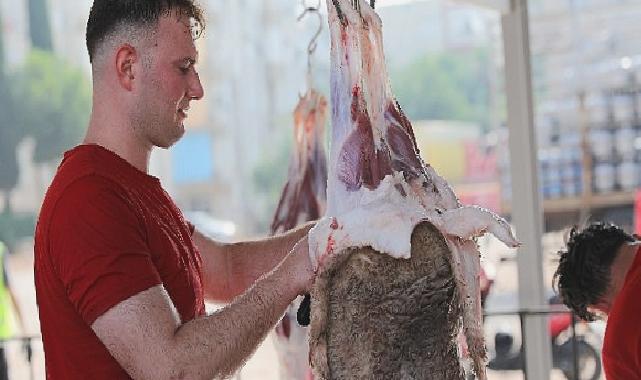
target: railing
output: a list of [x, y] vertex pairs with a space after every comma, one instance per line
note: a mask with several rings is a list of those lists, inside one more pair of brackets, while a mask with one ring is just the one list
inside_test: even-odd
[[493, 317], [518, 316], [520, 325], [521, 339], [521, 347], [522, 353], [521, 357], [522, 363], [522, 370], [524, 374], [524, 379], [527, 380], [525, 345], [526, 336], [525, 327], [525, 319], [530, 316], [547, 316], [561, 314], [570, 314], [572, 318], [571, 321], [572, 362], [574, 378], [573, 380], [580, 380], [579, 361], [578, 353], [577, 326], [579, 320], [574, 313], [565, 307], [561, 306], [550, 306], [552, 307], [541, 309], [525, 308], [512, 310], [490, 311], [484, 313], [484, 318]]

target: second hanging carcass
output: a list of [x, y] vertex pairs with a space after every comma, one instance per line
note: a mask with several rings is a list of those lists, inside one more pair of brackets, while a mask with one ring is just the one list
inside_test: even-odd
[[[294, 150], [291, 156], [287, 182], [284, 187], [271, 226], [271, 233], [275, 234], [287, 231], [305, 222], [319, 219], [325, 213], [327, 174], [326, 153], [323, 147], [327, 105], [326, 99], [315, 90], [309, 90], [300, 100], [294, 111]], [[308, 327], [299, 326], [296, 319], [297, 311], [302, 301], [299, 297], [288, 309], [276, 327], [275, 342], [280, 368], [280, 380], [309, 380], [313, 378], [309, 364]]]

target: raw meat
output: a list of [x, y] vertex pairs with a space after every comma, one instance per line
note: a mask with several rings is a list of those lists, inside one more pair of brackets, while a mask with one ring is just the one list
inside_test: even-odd
[[[310, 252], [313, 261], [321, 264], [318, 287], [329, 286], [323, 290], [314, 289], [319, 305], [327, 305], [326, 296], [331, 298], [333, 284], [323, 272], [339, 262], [334, 254], [354, 252], [350, 248], [369, 247], [395, 258], [410, 258], [417, 248], [411, 246], [412, 232], [417, 224], [427, 221], [441, 234], [449, 250], [449, 259], [460, 305], [465, 341], [478, 378], [485, 379], [484, 363], [485, 357], [479, 287], [479, 251], [473, 239], [489, 231], [512, 248], [519, 245], [507, 223], [495, 214], [476, 206], [462, 206], [445, 180], [420, 158], [412, 127], [393, 96], [384, 61], [381, 20], [365, 0], [356, 1], [356, 10], [348, 0], [327, 0], [331, 39], [332, 134], [328, 183], [327, 214], [310, 233]], [[318, 315], [330, 310], [312, 310], [312, 338], [313, 364], [318, 373], [331, 373], [331, 369], [323, 368], [327, 363], [327, 339], [314, 340], [324, 335], [333, 315]], [[386, 272], [372, 276], [387, 276]], [[453, 306], [450, 313], [460, 309]], [[446, 326], [432, 326], [446, 330]]]
[[[294, 151], [291, 157], [287, 182], [283, 190], [271, 227], [271, 233], [275, 234], [289, 230], [304, 222], [320, 219], [325, 209], [327, 176], [326, 154], [323, 145], [324, 126], [326, 121], [327, 100], [317, 92], [310, 90], [299, 102], [294, 111]], [[280, 378], [284, 380], [307, 380], [313, 378], [309, 364], [308, 328], [300, 326], [296, 320], [296, 313], [301, 301], [300, 297], [288, 309], [276, 328], [275, 344], [278, 353], [280, 368]]]
[[324, 125], [326, 121], [326, 114], [327, 102], [323, 96], [314, 90], [310, 90], [299, 102], [294, 111], [294, 137], [295, 149], [290, 162], [288, 180], [284, 188], [275, 213], [271, 228], [273, 234], [286, 231], [293, 228], [302, 223], [320, 218], [324, 213], [326, 202], [327, 171], [326, 154], [323, 147]]

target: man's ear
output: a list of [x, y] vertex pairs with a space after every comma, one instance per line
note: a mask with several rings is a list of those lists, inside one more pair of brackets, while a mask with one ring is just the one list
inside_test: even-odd
[[138, 53], [134, 47], [128, 44], [124, 44], [116, 51], [116, 71], [118, 80], [122, 87], [129, 91], [132, 90], [136, 74], [135, 65], [139, 58]]

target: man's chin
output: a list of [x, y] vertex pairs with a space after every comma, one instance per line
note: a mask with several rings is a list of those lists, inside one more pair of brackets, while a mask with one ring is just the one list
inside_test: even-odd
[[167, 149], [171, 147], [177, 143], [184, 135], [185, 133], [185, 129], [183, 124], [182, 123], [175, 129], [177, 129], [177, 133], [176, 134], [172, 136], [168, 136], [164, 139], [161, 140], [163, 141], [157, 141], [154, 145], [158, 147], [163, 149]]

